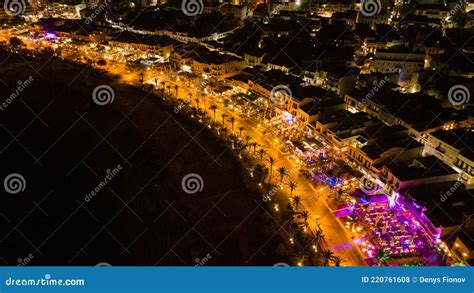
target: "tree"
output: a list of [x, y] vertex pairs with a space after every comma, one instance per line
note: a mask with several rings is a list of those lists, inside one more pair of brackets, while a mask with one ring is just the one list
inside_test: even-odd
[[222, 115], [222, 124], [225, 128], [225, 119], [228, 115], [224, 113], [222, 113], [221, 117]]
[[197, 97], [195, 98], [196, 104], [196, 108], [197, 106], [198, 111], [200, 111], [200, 101], [199, 97]]
[[290, 198], [293, 194], [293, 192], [297, 187], [297, 183], [293, 181], [290, 180], [288, 183], [288, 186], [290, 190]]
[[258, 163], [253, 167], [252, 171], [254, 178], [260, 183], [262, 182], [267, 175], [268, 174], [268, 170], [263, 164], [259, 163]]
[[283, 182], [284, 177], [287, 175], [287, 169], [283, 166], [282, 166], [278, 168], [277, 171], [279, 173], [280, 177], [280, 183]]
[[253, 154], [255, 157], [256, 152], [256, 148], [258, 144], [257, 142], [253, 142], [252, 144], [253, 148]]
[[218, 108], [216, 105], [212, 105], [208, 108], [212, 111], [213, 111], [214, 120], [213, 125], [215, 125], [216, 121], [216, 112]]
[[224, 127], [222, 127], [221, 131], [222, 130], [224, 134], [224, 138], [228, 137], [227, 136], [227, 129], [224, 125]]
[[234, 128], [235, 118], [232, 116], [230, 119], [231, 124], [231, 128], [232, 134], [234, 132]]
[[385, 251], [381, 249], [377, 249], [377, 258], [379, 265], [386, 265], [388, 260], [390, 260], [391, 259], [388, 253]]
[[340, 266], [340, 264], [344, 261], [338, 256], [333, 256], [332, 261], [333, 261], [335, 266]]
[[270, 166], [270, 180], [272, 179], [273, 173], [273, 168], [274, 164], [278, 161], [277, 160], [270, 156], [267, 161], [269, 162]]
[[295, 195], [291, 197], [294, 209], [297, 210], [302, 201], [301, 196], [297, 195]]
[[334, 254], [332, 251], [323, 249], [321, 252], [321, 257], [323, 262], [323, 266], [329, 266], [329, 261], [333, 260]]
[[266, 152], [263, 148], [261, 149], [257, 152], [259, 154], [260, 158], [260, 162], [264, 161], [263, 160], [263, 156], [264, 156]]
[[175, 88], [176, 95], [178, 98], [178, 88], [179, 88], [177, 84], [173, 87]]
[[301, 218], [303, 218], [304, 222], [304, 223], [305, 228], [308, 224], [307, 221], [309, 216], [309, 212], [307, 211], [302, 211], [300, 214]]
[[314, 237], [315, 235], [315, 241], [316, 245], [319, 245], [319, 243], [324, 237], [323, 231], [320, 226], [321, 225], [317, 224], [317, 228]]
[[245, 140], [246, 141], [246, 145], [249, 145], [249, 142], [251, 138], [249, 135], [246, 135]]
[[17, 37], [11, 37], [9, 41], [10, 45], [15, 48], [22, 47], [24, 44], [22, 40]]
[[242, 131], [246, 129], [245, 128], [241, 126], [240, 128], [239, 126], [239, 137], [242, 137]]

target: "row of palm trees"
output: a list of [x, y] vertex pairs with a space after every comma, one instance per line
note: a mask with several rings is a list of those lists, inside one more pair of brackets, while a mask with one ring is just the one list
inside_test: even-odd
[[[243, 137], [242, 134], [245, 128], [241, 126], [237, 129], [240, 141], [245, 141], [243, 148], [248, 150], [250, 153], [252, 147], [254, 156], [258, 156], [259, 162], [253, 167], [253, 172], [256, 173], [262, 174], [262, 179], [266, 177], [266, 173], [265, 166], [263, 164], [264, 158], [267, 152], [264, 148], [256, 149], [259, 145], [256, 141], [250, 142], [251, 138], [249, 135]], [[302, 196], [294, 193], [298, 185], [296, 181], [289, 180], [286, 184], [290, 191], [291, 205], [294, 211], [298, 211], [302, 203]], [[331, 263], [336, 266], [340, 265], [342, 261], [340, 257], [336, 256], [332, 251], [323, 249], [318, 254], [321, 260], [322, 265], [329, 266]], [[270, 167], [268, 173], [270, 183], [273, 179], [274, 174], [274, 168], [277, 162], [278, 161], [274, 158], [270, 156], [266, 159]], [[284, 179], [289, 175], [288, 168], [281, 166], [276, 169], [278, 175], [280, 184], [283, 183]], [[324, 237], [321, 227], [319, 225], [314, 235], [314, 240], [318, 246], [319, 243]], [[304, 228], [308, 226], [308, 220], [310, 213], [305, 210], [297, 213], [303, 221]], [[217, 121], [217, 113], [218, 107], [213, 104], [209, 106], [209, 110], [213, 112], [213, 125], [215, 128]], [[226, 118], [228, 118], [227, 114], [223, 113], [221, 114], [222, 122], [222, 130], [226, 139], [227, 139], [227, 129], [225, 125]], [[227, 121], [229, 121], [231, 125], [231, 131], [233, 135], [235, 132], [235, 119], [232, 115]], [[200, 111], [200, 98], [195, 98], [197, 110]], [[175, 86], [176, 93], [178, 93], [178, 88]], [[170, 87], [168, 85], [168, 91], [170, 91]], [[190, 94], [189, 99], [193, 98]]]

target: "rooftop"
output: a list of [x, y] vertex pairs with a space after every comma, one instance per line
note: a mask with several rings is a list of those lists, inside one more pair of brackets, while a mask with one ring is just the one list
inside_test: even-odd
[[474, 153], [473, 149], [474, 143], [474, 129], [453, 129], [455, 130], [442, 131], [438, 131], [431, 133], [432, 136], [454, 147], [459, 150], [461, 154], [469, 159], [474, 161]]

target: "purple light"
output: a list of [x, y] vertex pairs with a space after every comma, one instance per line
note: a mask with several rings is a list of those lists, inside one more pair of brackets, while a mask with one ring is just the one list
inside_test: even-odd
[[46, 34], [45, 38], [49, 40], [56, 40], [57, 37], [56, 34], [52, 33], [46, 33]]

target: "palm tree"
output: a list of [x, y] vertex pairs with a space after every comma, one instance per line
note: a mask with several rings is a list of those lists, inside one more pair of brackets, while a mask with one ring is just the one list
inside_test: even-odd
[[379, 264], [381, 264], [386, 265], [387, 261], [391, 259], [388, 253], [385, 251], [381, 249], [377, 249], [377, 259]]
[[220, 130], [222, 130], [224, 134], [224, 138], [228, 137], [227, 136], [227, 128], [226, 127], [222, 127], [222, 129]]
[[340, 266], [341, 263], [344, 262], [339, 256], [333, 256], [332, 261], [333, 261], [335, 266]]
[[249, 145], [249, 142], [251, 138], [251, 136], [247, 135], [245, 137], [246, 144]]
[[268, 173], [268, 169], [262, 164], [258, 163], [253, 167], [252, 172], [254, 177], [258, 182], [262, 182], [267, 175]]
[[295, 210], [297, 210], [302, 201], [301, 196], [297, 195], [295, 195], [291, 197], [293, 205]]
[[278, 168], [277, 171], [279, 173], [280, 177], [280, 183], [282, 182], [284, 178], [287, 174], [287, 169], [283, 166], [282, 166]]
[[243, 136], [242, 135], [242, 131], [246, 129], [245, 128], [241, 126], [240, 128], [239, 126], [239, 137]]
[[213, 111], [214, 119], [214, 124], [213, 122], [214, 126], [216, 122], [216, 112], [218, 108], [216, 105], [212, 105], [208, 108], [212, 111]]
[[323, 262], [323, 266], [329, 266], [329, 261], [333, 259], [334, 255], [332, 251], [323, 249], [321, 252], [321, 257]]
[[253, 148], [253, 154], [255, 157], [256, 152], [256, 148], [258, 144], [257, 142], [253, 142], [252, 144]]
[[270, 166], [270, 180], [272, 179], [273, 173], [273, 165], [278, 161], [272, 157], [269, 157], [267, 161], [269, 162]]
[[290, 190], [290, 197], [292, 197], [293, 193], [293, 192], [296, 188], [297, 187], [297, 183], [293, 181], [290, 180], [288, 183], [288, 186]]
[[316, 245], [318, 245], [320, 241], [324, 238], [323, 230], [321, 228], [319, 224], [318, 223], [316, 231], [314, 237], [315, 235], [315, 241]]
[[309, 216], [309, 212], [307, 211], [302, 211], [300, 214], [304, 221], [304, 226], [306, 227], [308, 225], [307, 221]]
[[232, 134], [234, 132], [234, 128], [235, 118], [232, 116], [230, 119], [231, 124], [231, 128]]
[[176, 96], [178, 96], [178, 85], [175, 85], [174, 88], [175, 88]]
[[263, 158], [263, 157], [264, 156], [266, 152], [263, 148], [259, 150], [258, 153], [260, 157], [260, 162], [262, 162]]
[[228, 115], [224, 113], [220, 116], [222, 116], [222, 124], [225, 128], [225, 119]]
[[196, 97], [195, 100], [196, 102], [196, 106], [199, 112], [200, 109], [200, 101], [199, 97]]

